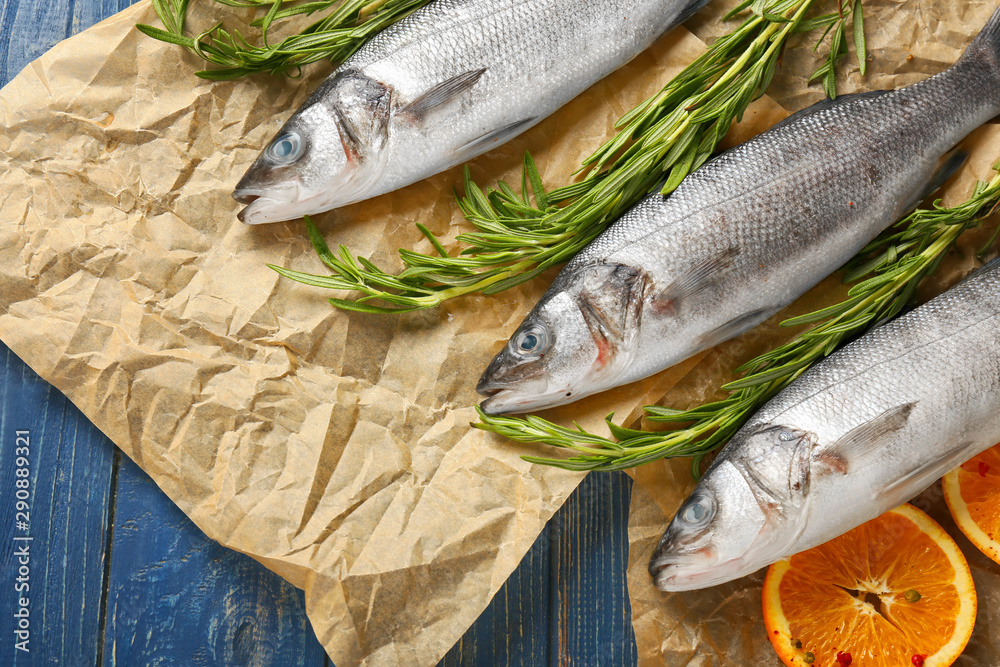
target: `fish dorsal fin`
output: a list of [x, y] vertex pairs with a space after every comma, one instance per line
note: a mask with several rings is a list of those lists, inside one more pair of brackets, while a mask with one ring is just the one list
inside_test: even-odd
[[466, 71], [437, 84], [400, 109], [400, 113], [405, 115], [419, 122], [424, 120], [427, 116], [436, 109], [446, 105], [470, 89], [485, 73], [488, 69], [482, 69]]
[[695, 295], [716, 283], [719, 273], [731, 267], [740, 252], [739, 248], [730, 246], [710, 256], [702, 259], [678, 273], [672, 282], [657, 293], [653, 300], [654, 307], [663, 312], [671, 312], [676, 311], [682, 301]]
[[864, 92], [840, 95], [832, 99], [828, 98], [800, 110], [790, 115], [772, 127], [772, 131], [781, 128], [817, 113], [846, 104], [868, 98], [876, 98], [894, 92], [886, 90], [873, 90]]
[[815, 458], [816, 463], [828, 472], [844, 474], [849, 473], [849, 461], [856, 459], [863, 453], [882, 446], [891, 436], [905, 426], [916, 403], [910, 402], [890, 408], [877, 416], [853, 428], [828, 447], [821, 448]]
[[516, 136], [538, 121], [538, 117], [529, 117], [489, 132], [476, 138], [460, 147], [453, 153], [457, 156], [463, 156], [462, 159], [471, 159], [494, 147], [502, 144]]

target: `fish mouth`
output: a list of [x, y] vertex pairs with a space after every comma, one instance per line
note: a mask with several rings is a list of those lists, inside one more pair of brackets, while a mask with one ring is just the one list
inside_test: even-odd
[[671, 556], [655, 557], [649, 562], [648, 570], [657, 588], [665, 592], [675, 592], [701, 589], [727, 582], [737, 577], [729, 575], [733, 568], [727, 566], [736, 565], [736, 559], [716, 563], [711, 546], [697, 552]]
[[531, 408], [524, 406], [526, 401], [523, 399], [519, 400], [515, 391], [510, 388], [481, 380], [476, 388], [476, 392], [488, 398], [479, 405], [483, 412], [489, 415], [493, 415], [511, 412], [522, 412]]
[[492, 389], [484, 391], [476, 390], [489, 398], [481, 402], [480, 407], [483, 412], [488, 415], [496, 415], [508, 413], [515, 413], [526, 412], [532, 408], [523, 402], [509, 397], [512, 391], [503, 389]]
[[270, 188], [238, 187], [232, 193], [233, 199], [246, 206], [236, 215], [238, 219], [245, 224], [253, 225], [295, 219], [301, 216], [300, 210], [302, 202], [301, 194], [296, 183], [289, 183], [282, 186]]
[[247, 205], [251, 204], [261, 196], [259, 192], [255, 191], [241, 190], [235, 190], [232, 194], [233, 199], [242, 204]]
[[526, 412], [534, 407], [540, 394], [546, 393], [547, 383], [540, 373], [523, 372], [526, 368], [520, 367], [521, 372], [512, 372], [509, 359], [505, 352], [501, 352], [491, 362], [480, 378], [476, 386], [476, 392], [488, 398], [479, 405], [485, 414], [494, 415], [509, 412]]
[[247, 205], [236, 215], [238, 219], [245, 224], [251, 225], [295, 219], [300, 216], [294, 213], [290, 215], [277, 213], [274, 209], [279, 206], [291, 203], [259, 195], [251, 195], [241, 194], [238, 198], [234, 192], [234, 199]]
[[560, 405], [567, 400], [560, 401], [559, 398], [565, 396], [566, 392], [524, 393], [522, 386], [521, 391], [510, 387], [503, 386], [498, 383], [492, 383], [481, 381], [476, 389], [478, 393], [487, 397], [480, 405], [481, 410], [488, 415], [495, 415], [509, 413], [524, 413]]

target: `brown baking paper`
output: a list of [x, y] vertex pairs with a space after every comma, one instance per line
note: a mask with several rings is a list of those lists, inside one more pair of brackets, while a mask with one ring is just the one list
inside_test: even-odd
[[[327, 292], [279, 278], [265, 263], [324, 273], [300, 222], [248, 227], [236, 222], [232, 186], [281, 124], [330, 70], [319, 65], [300, 80], [262, 76], [238, 82], [210, 83], [192, 76], [203, 63], [183, 50], [145, 37], [132, 27], [138, 22], [159, 24], [148, 3], [141, 3], [55, 47], [0, 91], [0, 150], [4, 163], [0, 202], [0, 338], [33, 368], [67, 395], [213, 539], [252, 556], [306, 592], [307, 611], [319, 638], [337, 665], [430, 665], [436, 663], [476, 619], [581, 477], [577, 474], [526, 464], [519, 455], [532, 451], [471, 428], [477, 377], [548, 284], [545, 278], [495, 297], [458, 299], [435, 310], [397, 316], [350, 314], [331, 308]], [[565, 183], [584, 157], [609, 136], [614, 120], [658, 88], [705, 47], [688, 32], [680, 30], [530, 132], [473, 164], [476, 179], [503, 177], [518, 182], [521, 157], [530, 148], [548, 185]], [[399, 192], [317, 217], [325, 236], [384, 266], [398, 268], [397, 247], [434, 251], [413, 225], [418, 220], [447, 240], [468, 229], [452, 199], [462, 171], [455, 169]], [[638, 384], [553, 413], [597, 429], [607, 411], [638, 417], [638, 406], [658, 399], [694, 361]], [[201, 2], [192, 6], [191, 30], [224, 17], [230, 26], [247, 16]]]
[[[761, 608], [761, 592], [764, 570], [734, 582], [701, 591], [668, 594], [656, 590], [646, 569], [651, 555], [673, 514], [694, 487], [689, 459], [656, 462], [631, 471], [634, 481], [629, 524], [630, 546], [628, 580], [640, 665], [781, 667], [765, 633]], [[838, 89], [844, 93], [908, 85], [941, 71], [954, 62], [995, 9], [995, 0], [953, 3], [936, 0], [864, 0], [869, 53], [867, 77], [861, 77], [855, 61], [844, 61]], [[846, 288], [833, 275], [762, 327], [712, 350], [670, 390], [661, 403], [675, 407], [688, 407], [723, 396], [716, 388], [733, 378], [734, 368], [791, 337], [797, 330], [779, 330], [779, 321], [838, 302], [846, 296]], [[912, 501], [942, 524], [957, 541], [971, 564], [979, 598], [978, 620], [970, 644], [955, 665], [991, 667], [1000, 663], [1000, 567], [981, 554], [956, 528], [948, 512], [938, 483]], [[970, 196], [975, 180], [992, 178], [991, 164], [1000, 159], [1000, 127], [991, 123], [974, 133], [961, 145], [972, 152], [969, 160], [941, 194], [946, 204], [955, 205]], [[806, 47], [811, 41], [789, 49], [770, 93], [786, 110], [795, 111], [824, 97], [821, 87], [805, 83], [819, 62]], [[987, 243], [996, 227], [996, 222], [964, 235], [937, 272], [921, 286], [919, 297], [923, 301], [941, 292], [977, 266], [976, 253]], [[688, 24], [696, 34], [709, 42], [726, 30], [718, 20], [727, 7], [726, 3], [712, 6]]]

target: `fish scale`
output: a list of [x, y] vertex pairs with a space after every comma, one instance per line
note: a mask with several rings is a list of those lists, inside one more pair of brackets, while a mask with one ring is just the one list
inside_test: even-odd
[[[488, 397], [481, 406], [486, 413], [521, 412], [550, 407], [646, 377], [758, 325], [844, 264], [872, 239], [929, 193], [948, 151], [978, 126], [1000, 113], [1000, 74], [995, 43], [1000, 29], [995, 18], [957, 63], [944, 72], [905, 88], [843, 96], [807, 108], [747, 142], [715, 158], [688, 176], [669, 197], [654, 193], [627, 212], [569, 262], [485, 372], [477, 388]], [[635, 275], [628, 285], [596, 285], [580, 276], [608, 270], [600, 267], [624, 267]], [[544, 331], [547, 348], [524, 351], [514, 344], [525, 330]], [[630, 322], [623, 334], [617, 336], [607, 322]], [[596, 295], [594, 290], [617, 291], [618, 299]]]
[[[334, 208], [391, 191], [473, 158], [530, 128], [597, 81], [626, 63], [709, 0], [590, 0], [581, 3], [558, 0], [436, 0], [379, 33], [339, 67], [282, 128], [235, 188], [234, 198], [248, 205], [239, 218], [250, 224], [289, 219]], [[368, 99], [345, 96], [341, 84], [347, 74], [379, 93]], [[289, 144], [276, 156], [272, 150], [293, 133], [299, 144]], [[423, 98], [418, 115], [407, 106]], [[351, 119], [365, 119], [360, 130]], [[294, 153], [294, 162], [280, 159]]]
[[[723, 448], [669, 526], [651, 560], [649, 570], [662, 590], [686, 590], [722, 583], [829, 540], [914, 497], [949, 470], [1000, 441], [1000, 260], [995, 261], [947, 292], [911, 312], [872, 331], [816, 365], [769, 401]], [[710, 516], [700, 525], [683, 519], [690, 506], [702, 508], [686, 515]]]

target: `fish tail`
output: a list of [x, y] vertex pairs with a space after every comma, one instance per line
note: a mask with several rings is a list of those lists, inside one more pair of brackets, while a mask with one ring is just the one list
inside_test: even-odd
[[987, 62], [1000, 76], [1000, 8], [998, 8], [982, 30], [974, 39], [966, 50], [962, 58], [963, 60], [972, 59], [978, 59]]

